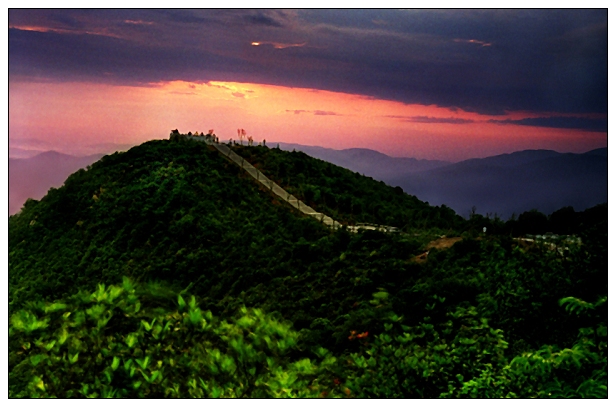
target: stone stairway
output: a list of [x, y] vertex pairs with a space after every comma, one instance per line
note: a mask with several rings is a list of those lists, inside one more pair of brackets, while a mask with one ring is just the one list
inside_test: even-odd
[[[239, 166], [259, 182], [290, 205], [301, 212], [317, 219], [317, 220], [334, 229], [342, 228], [341, 224], [325, 214], [318, 212], [295, 197], [267, 177], [242, 157], [235, 153], [226, 145], [213, 142], [210, 138], [201, 137], [187, 136], [187, 138], [198, 141], [204, 142], [215, 147], [221, 154]], [[356, 230], [351, 230], [355, 232]]]

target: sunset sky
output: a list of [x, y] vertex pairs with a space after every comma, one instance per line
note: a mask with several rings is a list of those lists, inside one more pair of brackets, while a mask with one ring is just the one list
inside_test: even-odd
[[116, 146], [135, 145], [151, 139], [168, 138], [171, 128], [186, 132], [214, 130], [221, 140], [237, 137], [237, 128], [244, 128], [254, 139], [316, 145], [338, 149], [358, 147], [375, 149], [391, 156], [457, 161], [528, 149], [550, 149], [562, 152], [582, 152], [607, 146], [607, 10], [161, 10], [8, 10], [9, 149], [54, 150], [79, 155], [112, 151]]

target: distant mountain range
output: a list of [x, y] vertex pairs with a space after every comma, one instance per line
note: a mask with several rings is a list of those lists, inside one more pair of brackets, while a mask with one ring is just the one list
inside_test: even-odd
[[30, 158], [44, 152], [43, 150], [38, 150], [28, 149], [13, 147], [9, 147], [9, 157], [12, 158], [19, 158], [17, 159], [26, 158]]
[[463, 216], [468, 216], [474, 208], [475, 212], [484, 215], [488, 213], [507, 219], [512, 215], [535, 209], [547, 214], [566, 206], [572, 206], [577, 212], [607, 201], [607, 148], [596, 149], [583, 154], [564, 153], [548, 150], [528, 150], [478, 159], [471, 159], [456, 163], [441, 161], [391, 157], [375, 151], [364, 149], [336, 150], [318, 147], [284, 143], [272, 143], [284, 150], [296, 150], [385, 182], [392, 186], [399, 186], [406, 192], [434, 205], [447, 205]]
[[28, 198], [39, 199], [43, 197], [51, 187], [61, 187], [70, 174], [99, 160], [104, 154], [98, 154], [81, 157], [77, 157], [52, 151], [48, 151], [29, 158], [9, 158], [9, 215], [17, 213]]
[[[280, 142], [267, 144], [289, 151], [295, 150], [387, 183], [392, 186], [399, 186], [406, 192], [436, 206], [444, 204], [463, 216], [468, 216], [474, 208], [475, 212], [484, 215], [488, 213], [507, 219], [512, 215], [535, 209], [547, 214], [566, 206], [572, 206], [577, 212], [607, 201], [607, 148], [596, 149], [583, 154], [561, 153], [549, 150], [528, 150], [478, 159], [471, 159], [456, 163], [446, 161], [391, 157], [373, 150], [357, 148], [340, 150]], [[45, 195], [49, 188], [61, 186], [70, 174], [97, 161], [103, 154], [77, 157], [49, 151], [29, 158], [9, 158], [9, 214], [17, 213], [27, 198], [39, 199]]]
[[438, 168], [451, 164], [450, 162], [437, 160], [420, 160], [413, 158], [408, 158], [392, 157], [370, 149], [356, 148], [337, 150], [315, 146], [306, 146], [298, 144], [286, 143], [281, 142], [279, 143], [269, 143], [269, 147], [276, 146], [283, 150], [290, 151], [294, 150], [301, 151], [311, 156], [374, 178], [380, 180], [388, 179], [406, 174]]

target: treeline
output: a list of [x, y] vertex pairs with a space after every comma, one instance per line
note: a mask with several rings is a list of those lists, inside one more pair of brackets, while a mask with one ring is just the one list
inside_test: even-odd
[[560, 235], [588, 235], [590, 230], [601, 232], [597, 228], [601, 229], [607, 227], [607, 202], [577, 213], [573, 207], [564, 207], [547, 216], [536, 210], [527, 211], [506, 221], [494, 216], [472, 213], [469, 220], [474, 230], [484, 227], [494, 234], [504, 234], [516, 237], [528, 235], [542, 235], [548, 233]]

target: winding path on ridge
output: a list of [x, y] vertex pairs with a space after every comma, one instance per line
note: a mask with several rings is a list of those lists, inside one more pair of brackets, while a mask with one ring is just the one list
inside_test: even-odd
[[[216, 148], [219, 153], [243, 169], [257, 181], [294, 208], [305, 214], [313, 217], [328, 226], [334, 229], [342, 228], [342, 224], [328, 216], [315, 210], [288, 192], [266, 176], [260, 171], [242, 157], [236, 153], [228, 146], [224, 144], [217, 143], [208, 138], [199, 136], [185, 136], [189, 139], [204, 142]], [[348, 230], [355, 233], [360, 229], [375, 230], [386, 232], [398, 232], [397, 228], [389, 226], [360, 223], [354, 226], [347, 226]]]

